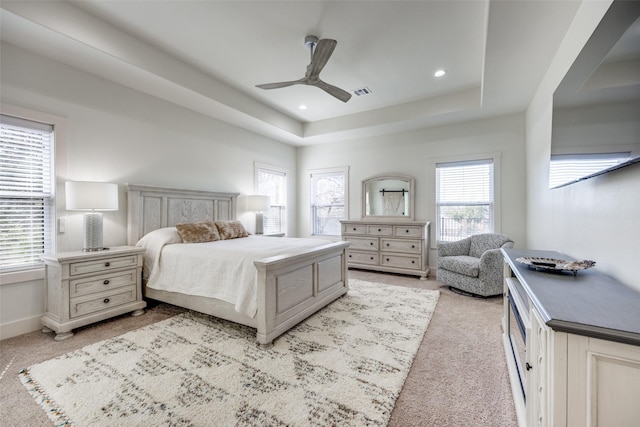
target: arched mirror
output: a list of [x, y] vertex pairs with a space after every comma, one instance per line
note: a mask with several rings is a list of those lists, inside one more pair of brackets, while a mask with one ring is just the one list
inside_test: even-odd
[[412, 177], [398, 174], [385, 174], [371, 177], [362, 181], [362, 205], [363, 219], [373, 219], [388, 218], [414, 220], [414, 180]]

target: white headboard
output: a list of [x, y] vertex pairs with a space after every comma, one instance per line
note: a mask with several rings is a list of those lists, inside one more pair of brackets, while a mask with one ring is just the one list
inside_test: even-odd
[[238, 193], [213, 192], [127, 184], [128, 212], [128, 245], [135, 245], [142, 236], [156, 229], [174, 226], [179, 223], [185, 223], [209, 220], [227, 220], [236, 218], [236, 209]]

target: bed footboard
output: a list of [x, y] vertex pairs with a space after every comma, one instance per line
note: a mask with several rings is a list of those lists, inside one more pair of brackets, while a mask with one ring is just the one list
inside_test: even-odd
[[257, 334], [257, 342], [263, 346], [270, 346], [274, 339], [307, 317], [346, 293], [348, 289], [347, 264], [346, 251], [350, 242], [335, 242], [293, 255], [283, 255], [271, 257], [254, 262], [257, 272], [258, 293]]

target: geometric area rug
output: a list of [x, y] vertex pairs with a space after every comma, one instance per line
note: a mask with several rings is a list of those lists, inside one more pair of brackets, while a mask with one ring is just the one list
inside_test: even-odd
[[194, 312], [187, 312], [32, 366], [19, 372], [21, 380], [55, 425], [62, 426], [309, 426], [383, 426], [387, 423], [439, 298], [439, 292], [353, 280], [348, 293], [276, 339], [272, 348], [262, 349], [255, 344], [255, 329]]

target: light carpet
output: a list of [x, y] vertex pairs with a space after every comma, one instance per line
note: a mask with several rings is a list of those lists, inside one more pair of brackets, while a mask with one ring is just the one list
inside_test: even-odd
[[108, 425], [279, 426], [386, 425], [439, 298], [438, 291], [393, 286], [352, 279], [348, 294], [323, 309], [275, 340], [272, 349], [261, 349], [255, 345], [255, 330], [198, 313], [188, 312], [33, 366], [20, 372], [21, 380], [55, 425], [95, 426]]

